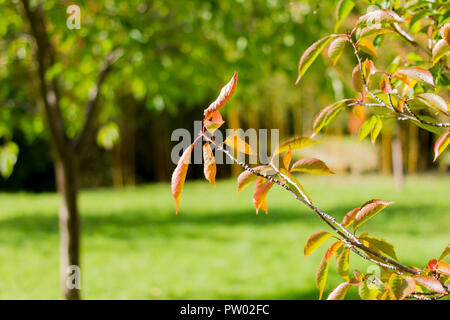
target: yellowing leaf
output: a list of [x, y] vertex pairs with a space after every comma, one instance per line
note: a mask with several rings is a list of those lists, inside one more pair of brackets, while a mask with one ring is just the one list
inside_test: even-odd
[[210, 104], [208, 108], [204, 110], [204, 114], [205, 120], [209, 120], [212, 116], [213, 111], [219, 111], [230, 99], [234, 92], [237, 85], [238, 78], [238, 74], [239, 73], [235, 72], [231, 80], [222, 88], [220, 93], [216, 100], [212, 103]]
[[307, 173], [324, 175], [329, 174], [334, 174], [327, 166], [325, 163], [318, 159], [312, 158], [306, 158], [297, 161], [293, 164], [292, 169], [293, 172], [303, 172]]
[[373, 199], [364, 204], [356, 215], [353, 223], [354, 231], [358, 228], [364, 223], [386, 207], [394, 203], [395, 202], [388, 202], [378, 199]]
[[322, 142], [320, 141], [315, 141], [309, 138], [305, 137], [295, 137], [290, 139], [289, 139], [279, 145], [279, 147], [275, 150], [274, 155], [276, 155], [288, 151], [289, 149], [294, 150], [306, 147], [320, 143]]
[[349, 275], [348, 277], [349, 269], [349, 257], [350, 249], [348, 248], [342, 247], [337, 257], [337, 264], [338, 272], [340, 276], [347, 280], [349, 280]]
[[299, 66], [298, 65], [299, 75], [297, 79], [296, 84], [298, 84], [301, 78], [307, 70], [315, 60], [323, 49], [334, 37], [335, 36], [332, 36], [328, 35], [317, 41], [310, 46], [303, 54], [300, 59]]
[[442, 28], [441, 28], [440, 32], [442, 37], [447, 43], [450, 47], [450, 22], [446, 22]]
[[294, 193], [301, 198], [302, 198], [310, 203], [312, 203], [312, 200], [308, 195], [303, 187], [297, 179], [290, 173], [289, 174], [283, 169], [279, 170], [284, 174], [287, 175], [294, 184], [294, 185], [289, 182], [290, 181], [285, 181], [285, 182]]
[[325, 255], [321, 261], [318, 268], [316, 272], [315, 279], [317, 287], [319, 290], [319, 300], [321, 299], [325, 286], [327, 278], [329, 265], [329, 260], [327, 259], [327, 255]]
[[437, 264], [436, 271], [440, 273], [450, 277], [450, 264], [443, 260], [439, 260]]
[[358, 291], [358, 292], [362, 300], [376, 300], [379, 293], [379, 291], [376, 287], [375, 285], [367, 283], [369, 282], [367, 281], [365, 281], [359, 286]]
[[286, 154], [283, 158], [283, 163], [287, 171], [288, 170], [289, 170], [290, 165], [292, 157], [292, 152], [290, 148], [289, 148], [288, 152]]
[[442, 154], [442, 153], [450, 143], [450, 131], [448, 131], [448, 132], [439, 137], [436, 142], [434, 146], [434, 160], [432, 161], [436, 161], [440, 154]]
[[450, 52], [450, 47], [444, 39], [440, 39], [433, 48], [432, 53], [432, 55], [433, 65], [437, 63], [439, 60]]
[[205, 128], [213, 135], [216, 130], [224, 123], [224, 121], [219, 111], [213, 111], [211, 115], [211, 120], [205, 120], [204, 123]]
[[415, 282], [413, 278], [399, 275], [393, 272], [389, 280], [389, 290], [391, 298], [398, 300], [402, 300], [411, 294], [414, 290], [416, 286]]
[[358, 44], [358, 48], [364, 52], [368, 54], [376, 57], [377, 56], [377, 52], [371, 41], [367, 39], [362, 39]]
[[348, 291], [351, 286], [351, 285], [349, 282], [345, 282], [340, 284], [328, 295], [327, 300], [343, 300]]
[[236, 134], [232, 134], [234, 135], [229, 135], [223, 143], [234, 149], [242, 153], [243, 153], [251, 155], [255, 155], [255, 153], [251, 147]]
[[364, 233], [359, 236], [360, 241], [361, 240], [366, 240], [369, 244], [370, 248], [390, 256], [391, 257], [397, 260], [397, 259], [394, 247], [392, 244], [384, 239], [376, 237], [371, 236], [367, 233]]
[[419, 67], [406, 67], [404, 68], [399, 68], [393, 75], [403, 81], [401, 77], [402, 76], [398, 77], [398, 75], [402, 75], [412, 79], [426, 83], [434, 88], [435, 86], [434, 82], [433, 77], [429, 71]]
[[439, 281], [432, 277], [428, 276], [415, 276], [414, 279], [417, 283], [421, 285], [427, 289], [432, 291], [435, 292], [446, 294], [447, 293], [443, 286]]
[[439, 260], [443, 260], [449, 253], [450, 255], [450, 244], [449, 242], [439, 258]]
[[447, 106], [447, 104], [443, 98], [436, 94], [430, 93], [422, 93], [416, 96], [416, 98], [421, 102], [430, 107], [438, 110], [447, 115], [448, 115]]
[[321, 231], [313, 233], [309, 236], [305, 244], [304, 248], [304, 252], [305, 258], [307, 257], [314, 251], [324, 242], [332, 236], [329, 232]]
[[314, 120], [313, 125], [313, 130], [314, 134], [317, 134], [323, 128], [329, 125], [331, 122], [339, 113], [345, 106], [344, 103], [348, 101], [349, 100], [342, 100], [333, 104], [322, 109], [317, 115]]
[[[257, 176], [251, 172], [249, 171], [244, 171], [238, 176], [237, 183], [238, 189], [238, 193], [244, 189], [246, 187], [254, 180], [256, 180]], [[267, 174], [271, 174], [271, 171], [273, 171], [271, 167], [267, 165], [263, 165], [256, 167], [252, 168], [253, 170]]]
[[382, 128], [383, 123], [382, 120], [378, 117], [376, 117], [376, 119], [371, 131], [371, 141], [373, 145], [375, 143], [378, 136]]
[[216, 162], [211, 148], [208, 142], [204, 144], [203, 149], [204, 171], [205, 178], [215, 187], [216, 166]]
[[334, 66], [336, 64], [342, 54], [346, 44], [348, 40], [344, 37], [338, 37], [332, 41], [328, 49], [328, 55], [331, 60], [332, 60]]
[[355, 208], [347, 213], [344, 217], [342, 221], [342, 225], [345, 227], [347, 227], [352, 224], [357, 213], [359, 212], [360, 208]]
[[356, 65], [352, 72], [352, 83], [355, 90], [359, 92], [362, 91], [363, 87], [363, 83], [362, 78], [360, 64]]
[[183, 153], [178, 162], [177, 166], [174, 171], [172, 175], [171, 182], [171, 188], [172, 194], [175, 199], [176, 203], [176, 213], [178, 213], [179, 206], [179, 202], [183, 188], [188, 168], [192, 151], [194, 145], [192, 143]]
[[267, 208], [267, 202], [265, 202], [265, 199], [268, 192], [274, 183], [265, 179], [261, 177], [258, 177], [256, 181], [255, 188], [255, 190], [253, 198], [253, 203], [256, 210], [257, 215], [259, 210], [259, 209], [263, 209], [266, 213], [267, 214], [268, 213]]
[[393, 32], [392, 30], [384, 28], [379, 24], [378, 24], [363, 28], [360, 33], [360, 39], [365, 38], [372, 36], [375, 36], [379, 35]]

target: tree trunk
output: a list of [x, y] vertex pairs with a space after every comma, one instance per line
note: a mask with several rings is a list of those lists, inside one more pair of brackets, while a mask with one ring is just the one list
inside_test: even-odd
[[78, 189], [77, 185], [78, 167], [76, 159], [72, 156], [62, 160], [55, 161], [55, 174], [58, 193], [61, 195], [62, 201], [59, 212], [60, 246], [60, 274], [62, 287], [65, 298], [71, 300], [76, 300], [80, 299], [80, 257], [79, 253], [80, 245], [80, 222], [77, 201]]

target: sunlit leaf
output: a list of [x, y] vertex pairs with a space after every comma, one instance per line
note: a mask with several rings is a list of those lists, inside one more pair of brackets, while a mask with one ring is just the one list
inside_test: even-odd
[[353, 226], [355, 230], [360, 227], [360, 226], [379, 212], [388, 206], [394, 203], [395, 202], [387, 202], [380, 199], [373, 199], [364, 204], [356, 215], [355, 220], [354, 218]]
[[382, 27], [382, 25], [378, 24], [363, 28], [360, 33], [360, 39], [365, 38], [372, 36], [376, 36], [379, 35], [393, 32], [392, 30]]
[[286, 170], [289, 170], [290, 165], [292, 157], [292, 152], [290, 148], [289, 148], [288, 152], [286, 154], [283, 158], [283, 163]]
[[338, 272], [340, 276], [347, 280], [349, 280], [349, 275], [348, 277], [349, 269], [349, 257], [350, 249], [345, 247], [342, 247], [337, 257], [337, 266]]
[[266, 213], [267, 214], [268, 213], [267, 208], [267, 204], [265, 201], [266, 196], [273, 184], [273, 182], [261, 177], [258, 177], [256, 181], [255, 188], [255, 190], [253, 198], [253, 203], [256, 210], [257, 215], [259, 210], [259, 209], [263, 209]]
[[359, 287], [358, 290], [359, 295], [362, 300], [376, 300], [379, 293], [379, 291], [375, 285], [370, 283], [367, 282], [369, 281], [363, 281]]
[[366, 240], [370, 245], [368, 246], [372, 249], [376, 249], [376, 251], [379, 251], [397, 260], [397, 258], [394, 247], [392, 244], [384, 239], [372, 236], [371, 237], [368, 233], [364, 233], [359, 236], [360, 241], [361, 240]]
[[437, 264], [436, 271], [442, 274], [450, 277], [450, 264], [443, 260], [439, 260]]
[[321, 231], [313, 233], [309, 236], [305, 244], [304, 248], [304, 252], [305, 258], [307, 257], [314, 251], [324, 242], [332, 236], [329, 232]]
[[439, 260], [443, 260], [446, 256], [450, 254], [450, 244], [449, 242], [439, 258]]
[[337, 102], [322, 109], [316, 116], [313, 123], [313, 130], [314, 134], [317, 134], [323, 128], [329, 125], [331, 122], [339, 113], [345, 107], [345, 103], [349, 100], [345, 99]]
[[204, 170], [204, 174], [206, 179], [215, 187], [216, 166], [216, 162], [211, 148], [208, 142], [203, 145], [203, 152]]
[[19, 148], [17, 144], [11, 141], [10, 141], [6, 143], [0, 149], [0, 173], [4, 179], [5, 179], [9, 178], [13, 171], [15, 164], [16, 164], [19, 151]]
[[377, 56], [377, 52], [374, 46], [370, 40], [366, 39], [362, 39], [358, 44], [358, 49], [359, 49], [368, 54], [376, 57]]
[[283, 174], [287, 175], [294, 184], [292, 184], [288, 181], [284, 181], [288, 186], [298, 197], [302, 198], [312, 204], [312, 200], [308, 195], [303, 187], [300, 183], [291, 173], [287, 173], [284, 169], [280, 169], [280, 170]]
[[332, 60], [334, 66], [336, 64], [342, 54], [346, 44], [349, 41], [344, 37], [338, 37], [332, 41], [328, 49], [328, 55], [331, 60]]
[[296, 84], [298, 84], [303, 75], [315, 60], [323, 49], [335, 36], [333, 35], [328, 35], [317, 41], [310, 46], [303, 54], [300, 59], [299, 66], [298, 65], [299, 75], [296, 81]]
[[179, 206], [179, 202], [183, 188], [187, 172], [189, 166], [190, 158], [194, 144], [191, 144], [183, 153], [178, 162], [177, 166], [174, 171], [172, 175], [171, 182], [171, 186], [172, 194], [175, 199], [176, 203], [176, 213], [178, 213]]
[[356, 65], [352, 72], [352, 83], [355, 90], [359, 92], [362, 91], [363, 87], [363, 83], [362, 78], [360, 64]]
[[440, 154], [442, 154], [442, 153], [450, 143], [450, 131], [447, 132], [438, 138], [434, 146], [434, 160], [432, 161], [436, 161]]
[[345, 227], [347, 227], [352, 224], [357, 213], [359, 212], [360, 208], [355, 208], [347, 213], [344, 217], [342, 221], [342, 225]]
[[250, 155], [254, 155], [256, 154], [252, 148], [236, 134], [232, 134], [234, 135], [229, 135], [223, 143], [234, 149], [242, 153], [248, 154]]
[[343, 300], [348, 291], [351, 286], [351, 285], [349, 282], [345, 282], [340, 284], [328, 295], [327, 300]]
[[383, 124], [382, 120], [378, 117], [376, 117], [376, 119], [371, 131], [371, 141], [373, 145], [375, 143], [378, 136], [382, 128]]
[[405, 20], [399, 16], [399, 15], [394, 12], [390, 10], [383, 10], [379, 9], [381, 10], [375, 10], [370, 12], [365, 15], [360, 17], [357, 22], [357, 24], [363, 24], [365, 23], [373, 25], [374, 24], [380, 24], [398, 22], [405, 22]]
[[440, 32], [441, 35], [444, 40], [445, 38], [445, 40], [450, 47], [450, 22], [448, 22], [444, 24], [445, 25], [441, 27]]
[[434, 88], [435, 86], [432, 74], [429, 71], [419, 67], [407, 67], [403, 68], [399, 68], [393, 75], [401, 80], [403, 79], [397, 75], [402, 75], [412, 79], [426, 83]]
[[432, 55], [433, 65], [437, 63], [439, 60], [450, 52], [450, 47], [444, 39], [442, 39], [438, 41], [433, 48], [432, 53]]
[[327, 166], [324, 162], [318, 159], [312, 158], [305, 158], [295, 162], [292, 166], [292, 172], [303, 172], [307, 173], [324, 175], [329, 174], [334, 174]]
[[414, 279], [417, 283], [421, 285], [427, 289], [432, 291], [435, 292], [446, 294], [447, 293], [443, 286], [439, 281], [432, 277], [428, 276], [415, 276]]
[[[238, 189], [238, 193], [248, 186], [252, 181], [256, 180], [257, 176], [251, 172], [249, 171], [244, 171], [238, 176], [237, 183]], [[267, 174], [270, 174], [272, 170], [270, 166], [266, 165], [256, 167], [252, 168], [253, 170]]]
[[333, 32], [337, 32], [338, 28], [350, 13], [355, 5], [355, 1], [353, 0], [340, 0], [337, 6], [336, 11], [336, 21], [334, 29], [335, 31]]
[[225, 122], [222, 117], [219, 111], [215, 111], [211, 113], [211, 120], [205, 120], [204, 123], [205, 128], [209, 131], [212, 136], [216, 130], [221, 127], [224, 122]]
[[373, 129], [377, 122], [377, 118], [376, 116], [372, 116], [372, 117], [365, 121], [361, 127], [359, 131], [359, 135], [358, 142], [362, 141], [367, 135], [373, 131]]
[[404, 276], [399, 275], [393, 272], [389, 280], [389, 290], [391, 297], [397, 300], [402, 300], [411, 294], [414, 290], [416, 286], [414, 279], [410, 277]]
[[321, 299], [325, 286], [327, 278], [329, 265], [329, 259], [327, 259], [327, 254], [325, 254], [325, 255], [321, 261], [317, 270], [316, 273], [315, 277], [316, 285], [319, 290], [319, 300]]
[[213, 111], [218, 111], [229, 101], [235, 90], [237, 84], [238, 78], [238, 74], [236, 71], [233, 76], [229, 82], [222, 88], [219, 95], [215, 101], [210, 104], [208, 108], [204, 110], [204, 114], [205, 120], [209, 120], [212, 116]]
[[275, 149], [274, 155], [276, 155], [288, 151], [289, 149], [294, 150], [310, 146], [321, 143], [321, 141], [315, 141], [307, 137], [295, 137], [290, 139], [289, 139], [280, 144], [276, 150]]
[[415, 98], [429, 107], [433, 108], [440, 111], [445, 114], [448, 115], [447, 104], [443, 98], [436, 94], [432, 93], [422, 93], [418, 95]]

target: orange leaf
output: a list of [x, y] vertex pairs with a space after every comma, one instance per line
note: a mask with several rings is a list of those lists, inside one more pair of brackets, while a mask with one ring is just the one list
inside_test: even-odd
[[211, 148], [208, 142], [204, 144], [203, 149], [204, 171], [205, 178], [215, 187], [216, 166], [216, 162]]
[[448, 132], [439, 137], [436, 142], [434, 146], [434, 160], [432, 161], [436, 161], [436, 160], [439, 156], [446, 148], [449, 145], [450, 141], [450, 131], [448, 131]]
[[439, 260], [437, 266], [437, 272], [438, 272], [447, 276], [450, 276], [450, 264], [443, 260]]
[[230, 99], [234, 92], [237, 85], [238, 78], [238, 74], [239, 73], [235, 72], [231, 80], [222, 88], [220, 93], [216, 100], [212, 103], [210, 104], [208, 108], [204, 110], [204, 114], [205, 120], [209, 120], [212, 116], [212, 113], [221, 109]]
[[[238, 176], [237, 183], [238, 189], [238, 193], [248, 186], [251, 182], [257, 178], [257, 176], [251, 172], [249, 171], [244, 171]], [[261, 165], [263, 166], [259, 166], [252, 168], [252, 169], [258, 172], [263, 172], [267, 174], [271, 174], [269, 173], [274, 170], [268, 165]]]
[[289, 172], [289, 167], [291, 162], [292, 156], [292, 152], [290, 146], [289, 149], [285, 156], [283, 158], [283, 163], [287, 171], [288, 170]]
[[190, 158], [194, 144], [191, 144], [183, 153], [178, 162], [177, 166], [174, 171], [172, 175], [171, 182], [171, 188], [173, 196], [176, 202], [176, 213], [178, 213], [179, 206], [179, 202], [183, 188], [187, 172], [189, 166]]
[[354, 217], [355, 219], [357, 213], [359, 212], [360, 208], [356, 208], [352, 210], [345, 215], [342, 221], [342, 225], [345, 227], [347, 227], [354, 221]]
[[370, 40], [366, 39], [362, 39], [358, 44], [358, 48], [362, 50], [364, 52], [368, 54], [376, 57], [377, 55], [377, 53], [375, 48]]
[[334, 174], [327, 166], [324, 162], [318, 159], [314, 158], [304, 158], [306, 159], [302, 159], [295, 162], [292, 167], [292, 171], [297, 172], [303, 172], [307, 173], [324, 175], [329, 174]]
[[435, 85], [434, 82], [433, 77], [429, 71], [419, 67], [407, 67], [403, 68], [399, 68], [393, 75], [403, 81], [402, 77], [397, 75], [402, 75], [415, 80], [424, 82], [433, 87], [434, 89]]
[[253, 198], [253, 203], [256, 209], [256, 213], [258, 214], [258, 210], [262, 208], [263, 210], [264, 208], [267, 215], [267, 203], [264, 203], [264, 201], [268, 192], [272, 186], [273, 182], [261, 177], [258, 177], [256, 181], [255, 188], [255, 190]]
[[205, 126], [208, 131], [209, 132], [210, 132], [212, 136], [216, 130], [225, 122], [222, 117], [219, 111], [213, 111], [211, 115], [211, 120], [205, 120], [204, 123]]

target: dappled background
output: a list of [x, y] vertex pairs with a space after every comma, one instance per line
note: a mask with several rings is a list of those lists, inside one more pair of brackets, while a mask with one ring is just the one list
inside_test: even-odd
[[[329, 59], [319, 58], [299, 84], [295, 86], [299, 56], [310, 44], [334, 30], [336, 1], [231, 0], [227, 1], [105, 0], [101, 1], [75, 1], [82, 8], [80, 29], [67, 29], [67, 8], [73, 1], [31, 1], [32, 7], [42, 2], [48, 31], [57, 59], [45, 75], [47, 81], [57, 81], [61, 92], [62, 117], [68, 138], [76, 137], [83, 130], [84, 108], [105, 56], [114, 49], [122, 50], [101, 90], [95, 134], [89, 141], [79, 165], [80, 206], [82, 237], [82, 289], [86, 298], [196, 298], [252, 298], [289, 299], [318, 298], [314, 283], [314, 272], [323, 252], [319, 251], [305, 261], [302, 250], [308, 234], [326, 229], [319, 219], [276, 187], [268, 196], [269, 214], [255, 216], [249, 188], [236, 197], [235, 177], [241, 169], [233, 165], [219, 166], [217, 189], [202, 181], [203, 166], [191, 166], [181, 202], [182, 208], [178, 217], [168, 182], [175, 166], [170, 157], [172, 148], [178, 141], [170, 141], [173, 129], [186, 128], [193, 134], [195, 120], [201, 120], [203, 112], [235, 70], [239, 72], [239, 83], [235, 94], [223, 112], [227, 128], [279, 128], [281, 138], [311, 134], [313, 120], [318, 111], [336, 100], [354, 95], [350, 73], [357, 61], [346, 51], [338, 66], [333, 66]], [[60, 298], [58, 266], [58, 197], [55, 191], [54, 154], [42, 112], [33, 40], [20, 1], [0, 1], [0, 135], [3, 146], [12, 141], [18, 146], [17, 163], [7, 148], [0, 153], [0, 204], [0, 298]], [[319, 139], [326, 138], [324, 143], [294, 154], [294, 158], [316, 157], [325, 161], [336, 174], [332, 177], [299, 177], [318, 206], [339, 218], [372, 197], [397, 202], [365, 228], [395, 244], [399, 259], [407, 265], [419, 264], [438, 256], [448, 242], [450, 200], [447, 195], [450, 188], [448, 152], [433, 163], [434, 135], [409, 123], [385, 125], [376, 144], [358, 141], [357, 134], [363, 120], [351, 112], [341, 114]], [[387, 38], [379, 50], [384, 52], [376, 63], [388, 64], [397, 56], [405, 57], [415, 49]], [[365, 13], [367, 3], [360, 0], [340, 30], [349, 30], [359, 14]], [[336, 270], [332, 268], [328, 290], [339, 283]], [[360, 261], [355, 264], [364, 270], [368, 265]]]

